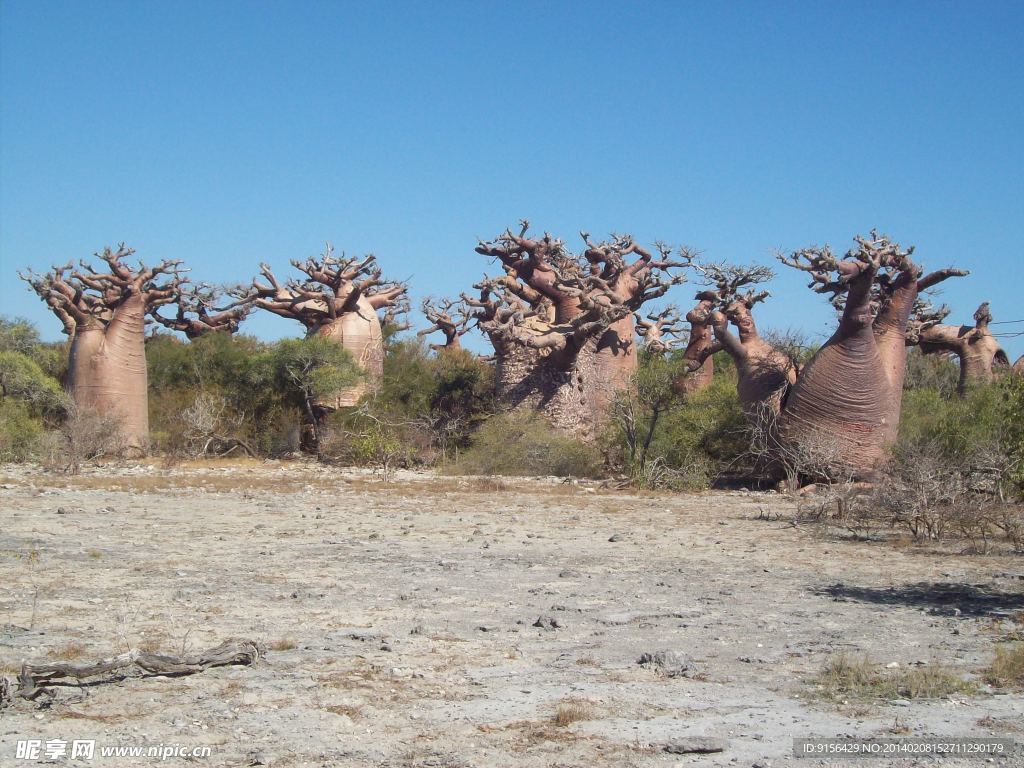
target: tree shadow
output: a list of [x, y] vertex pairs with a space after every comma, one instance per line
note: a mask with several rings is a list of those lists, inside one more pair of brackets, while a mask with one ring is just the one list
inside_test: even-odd
[[832, 598], [837, 601], [851, 601], [916, 608], [937, 615], [957, 615], [967, 617], [990, 617], [1005, 616], [1024, 609], [1024, 592], [1010, 592], [998, 590], [987, 584], [973, 584], [920, 582], [896, 587], [864, 587], [839, 583], [810, 590], [815, 594]]

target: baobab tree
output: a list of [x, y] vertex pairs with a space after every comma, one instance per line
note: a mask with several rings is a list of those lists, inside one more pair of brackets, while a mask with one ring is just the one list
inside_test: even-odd
[[951, 277], [966, 275], [966, 271], [949, 268], [927, 274], [911, 259], [913, 248], [904, 249], [887, 237], [874, 231], [867, 237], [855, 237], [856, 246], [840, 259], [827, 247], [812, 247], [778, 257], [783, 263], [812, 275], [810, 285], [816, 292], [844, 298], [838, 328], [804, 368], [783, 400], [784, 406], [778, 416], [775, 434], [780, 451], [803, 449], [817, 445], [832, 445], [832, 461], [858, 476], [870, 476], [883, 460], [897, 433], [906, 367], [906, 334], [911, 313], [920, 293]]
[[643, 339], [645, 349], [654, 354], [665, 354], [679, 344], [683, 329], [678, 308], [671, 305], [658, 312], [649, 312], [645, 318], [641, 313], [634, 313], [634, 318], [637, 335]]
[[[951, 326], [937, 322], [929, 322], [930, 318], [921, 319], [919, 311], [917, 320], [920, 325], [913, 334], [908, 334], [908, 344], [916, 343], [924, 354], [944, 353], [958, 356], [960, 372], [958, 390], [962, 396], [971, 386], [992, 382], [998, 370], [1009, 370], [1010, 366], [1008, 356], [989, 329], [992, 318], [988, 302], [983, 302], [973, 315], [974, 325]], [[943, 318], [949, 312], [946, 308]]]
[[306, 328], [307, 337], [319, 336], [333, 340], [349, 351], [366, 376], [364, 381], [319, 399], [318, 406], [328, 410], [354, 405], [367, 388], [374, 388], [383, 373], [384, 344], [381, 322], [377, 312], [399, 304], [408, 290], [404, 282], [384, 280], [373, 254], [360, 260], [343, 255], [336, 257], [330, 244], [320, 257], [291, 261], [292, 266], [304, 274], [304, 278], [279, 281], [267, 264], [260, 264], [261, 278], [254, 278], [251, 288], [238, 293], [239, 300], [251, 300], [256, 307], [299, 322]]
[[686, 315], [686, 319], [690, 326], [688, 340], [683, 356], [687, 363], [688, 375], [676, 384], [683, 391], [689, 393], [699, 392], [711, 384], [714, 376], [714, 364], [713, 355], [723, 348], [714, 338], [712, 323], [712, 315], [721, 297], [717, 291], [704, 290], [696, 293], [697, 304]]
[[[967, 274], [964, 270], [944, 269], [925, 275], [911, 259], [912, 249], [902, 250], [899, 245], [873, 231], [869, 237], [855, 237], [856, 246], [840, 259], [826, 246], [809, 248], [778, 257], [784, 264], [811, 274], [810, 288], [829, 296], [842, 313], [837, 330], [803, 368], [757, 333], [750, 310], [768, 294], [751, 290], [740, 295], [739, 288], [766, 279], [766, 275], [734, 268], [712, 275], [721, 297], [712, 319], [718, 341], [737, 363], [741, 406], [769, 454], [777, 460], [771, 472], [796, 461], [818, 473], [833, 469], [844, 476], [870, 477], [896, 438], [902, 401], [902, 391], [906, 370], [906, 345], [911, 313], [920, 293], [948, 278]], [[738, 329], [738, 339], [729, 332], [729, 324]]]
[[457, 300], [443, 299], [437, 301], [429, 297], [423, 300], [421, 307], [423, 314], [432, 325], [428, 328], [418, 331], [417, 336], [423, 337], [439, 331], [443, 334], [445, 340], [443, 344], [429, 344], [430, 348], [439, 351], [443, 349], [461, 349], [460, 339], [467, 331], [472, 320], [468, 306], [464, 299]]
[[545, 233], [542, 237], [528, 237], [529, 222], [523, 220], [518, 234], [509, 229], [493, 241], [479, 243], [476, 252], [497, 258], [506, 274], [477, 283], [479, 297], [464, 296], [478, 324], [494, 345], [497, 360], [496, 377], [499, 395], [516, 407], [528, 406], [544, 412], [554, 424], [586, 440], [594, 438], [598, 427], [605, 422], [616, 390], [627, 386], [636, 366], [632, 314], [650, 300], [663, 296], [670, 286], [685, 279], [675, 269], [688, 266], [693, 255], [681, 248], [681, 262], [671, 259], [671, 250], [660, 243], [658, 259], [628, 236], [614, 236], [607, 242], [593, 242], [587, 233], [581, 233], [586, 249], [578, 256], [567, 249], [562, 240]]
[[145, 342], [146, 315], [157, 307], [175, 301], [185, 281], [180, 260], [164, 260], [154, 267], [146, 267], [141, 261], [136, 268], [124, 263], [135, 252], [122, 243], [116, 251], [107, 247], [95, 256], [105, 264], [106, 271], [99, 271], [84, 260], [76, 271], [71, 263], [54, 267], [45, 274], [19, 273], [61, 321], [70, 340], [67, 386], [77, 407], [85, 411], [108, 415], [117, 420], [126, 447], [143, 453], [148, 450], [148, 405]]
[[209, 284], [182, 286], [174, 302], [175, 312], [174, 317], [167, 317], [160, 313], [156, 306], [150, 308], [149, 317], [164, 327], [181, 332], [190, 340], [215, 332], [233, 334], [239, 330], [240, 324], [252, 311], [251, 301], [247, 300], [229, 302], [225, 307], [218, 307], [226, 298], [224, 292]]
[[[737, 390], [741, 406], [747, 418], [759, 428], [764, 428], [778, 416], [787, 393], [796, 380], [796, 370], [790, 357], [774, 347], [760, 335], [752, 314], [753, 307], [768, 298], [770, 293], [753, 287], [772, 278], [774, 274], [771, 269], [760, 265], [740, 266], [713, 263], [699, 267], [714, 289], [698, 295], [700, 309], [691, 313], [698, 320], [706, 315], [710, 306], [715, 306], [705, 320], [714, 329], [715, 343], [711, 346], [706, 339], [701, 354], [721, 348], [733, 359], [737, 372]], [[730, 324], [737, 329], [735, 334], [729, 330]]]

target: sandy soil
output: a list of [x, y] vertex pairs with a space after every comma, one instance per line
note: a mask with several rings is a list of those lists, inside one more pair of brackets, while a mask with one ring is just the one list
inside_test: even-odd
[[[787, 501], [771, 494], [637, 495], [557, 482], [443, 478], [407, 473], [388, 486], [364, 474], [307, 466], [245, 463], [222, 467], [93, 469], [74, 479], [13, 467], [0, 467], [0, 663], [10, 677], [24, 659], [91, 660], [134, 647], [175, 651], [206, 648], [232, 637], [260, 638], [271, 649], [259, 667], [227, 667], [179, 678], [148, 677], [64, 690], [49, 709], [22, 703], [0, 714], [0, 765], [28, 765], [14, 759], [17, 739], [96, 739], [99, 745], [212, 745], [210, 758], [164, 761], [165, 765], [266, 766], [808, 766], [849, 764], [791, 757], [794, 736], [1000, 736], [1024, 740], [1023, 697], [990, 689], [928, 701], [832, 702], [817, 697], [812, 680], [828, 659], [842, 652], [866, 653], [882, 664], [942, 663], [969, 677], [990, 662], [994, 644], [1024, 608], [1024, 562], [1012, 556], [942, 556], [917, 548], [829, 539], [790, 523]], [[724, 752], [702, 755], [670, 754], [664, 747], [693, 735], [725, 740]], [[685, 660], [677, 676], [637, 663], [642, 653], [672, 650]], [[157, 761], [96, 757], [89, 765], [149, 765]], [[559, 709], [582, 718], [563, 726], [554, 721]], [[996, 764], [1024, 765], [1024, 752]]]

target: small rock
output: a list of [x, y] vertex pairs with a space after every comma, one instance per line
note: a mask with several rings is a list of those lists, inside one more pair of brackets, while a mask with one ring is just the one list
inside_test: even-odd
[[571, 569], [567, 569], [562, 571], [558, 574], [559, 578], [579, 578], [581, 574], [577, 571]]
[[664, 751], [673, 754], [707, 754], [723, 752], [727, 748], [728, 744], [725, 740], [708, 737], [687, 737], [671, 742], [664, 747]]
[[532, 626], [544, 629], [549, 631], [553, 631], [564, 626], [555, 618], [548, 616], [539, 616]]
[[660, 650], [653, 652], [646, 652], [641, 655], [637, 662], [641, 666], [656, 668], [662, 671], [669, 677], [676, 677], [681, 676], [693, 666], [684, 654], [670, 650]]
[[622, 535], [617, 533], [618, 534], [614, 534], [607, 540], [610, 542], [618, 542], [623, 540], [623, 536]]

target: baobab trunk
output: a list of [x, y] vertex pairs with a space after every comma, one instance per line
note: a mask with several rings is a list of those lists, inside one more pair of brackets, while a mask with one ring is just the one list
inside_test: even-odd
[[266, 283], [254, 278], [251, 289], [240, 294], [240, 301], [252, 301], [255, 306], [281, 316], [297, 320], [307, 329], [307, 337], [320, 336], [336, 342], [350, 353], [366, 375], [360, 383], [320, 397], [315, 404], [323, 412], [356, 404], [362, 396], [378, 388], [383, 372], [384, 351], [383, 332], [378, 310], [394, 308], [404, 301], [407, 288], [403, 283], [383, 280], [374, 255], [361, 260], [333, 256], [333, 248], [329, 243], [322, 256], [301, 261], [293, 260], [291, 264], [307, 276], [305, 280], [290, 280], [283, 284], [278, 281], [268, 265], [261, 264], [261, 273]]
[[[583, 367], [592, 369], [587, 377], [590, 383], [589, 399], [596, 426], [600, 429], [608, 422], [617, 393], [629, 389], [632, 385], [632, 379], [637, 370], [638, 362], [634, 341], [636, 332], [632, 312], [625, 317], [614, 322], [602, 336], [596, 340], [592, 354], [592, 361], [582, 361]], [[590, 357], [585, 351], [582, 356]]]
[[[523, 221], [519, 234], [507, 230], [493, 242], [481, 242], [475, 251], [499, 259], [506, 275], [487, 279], [475, 286], [481, 290], [480, 298], [462, 297], [475, 311], [474, 318], [491, 340], [497, 357], [498, 394], [513, 408], [524, 408], [544, 414], [554, 425], [584, 440], [594, 440], [610, 416], [616, 391], [630, 386], [636, 363], [631, 314], [648, 300], [662, 296], [670, 285], [682, 279], [666, 271], [689, 263], [669, 261], [669, 251], [660, 245], [662, 259], [656, 260], [628, 236], [593, 244], [586, 233], [580, 233], [587, 247], [583, 254], [573, 255], [560, 240], [547, 234], [540, 238], [527, 237], [529, 222]], [[639, 257], [630, 265], [625, 259], [632, 253]], [[529, 350], [524, 355], [517, 348]]]
[[318, 336], [334, 340], [346, 349], [357, 363], [367, 374], [366, 378], [353, 386], [341, 390], [317, 401], [316, 406], [333, 410], [342, 407], [354, 406], [364, 394], [377, 388], [383, 375], [384, 348], [382, 328], [376, 311], [365, 296], [360, 296], [353, 311], [345, 313], [337, 319], [317, 326], [309, 331], [310, 336]]
[[717, 291], [703, 291], [697, 294], [698, 304], [686, 314], [686, 319], [690, 325], [689, 338], [683, 357], [687, 364], [688, 374], [677, 383], [677, 387], [683, 392], [691, 394], [699, 392], [711, 385], [714, 377], [714, 353], [722, 349], [722, 345], [715, 341], [711, 319], [717, 302], [722, 299]]
[[[145, 319], [147, 313], [162, 305], [176, 300], [184, 281], [180, 276], [180, 261], [164, 261], [155, 268], [125, 266], [124, 259], [135, 252], [122, 244], [116, 252], [108, 248], [98, 255], [109, 269], [109, 273], [99, 273], [87, 263], [82, 263], [83, 271], [72, 271], [71, 263], [43, 275], [21, 275], [61, 320], [71, 340], [67, 386], [77, 407], [88, 412], [95, 412], [115, 418], [119, 425], [123, 447], [145, 453], [148, 449], [148, 401], [145, 350]], [[157, 286], [155, 278], [166, 274], [168, 282]]]
[[994, 381], [998, 369], [1009, 370], [1009, 358], [987, 326], [992, 320], [988, 302], [984, 302], [974, 313], [975, 326], [954, 326], [935, 324], [922, 328], [914, 339], [924, 353], [944, 353], [955, 354], [959, 361], [959, 372], [958, 393], [963, 396], [972, 386], [983, 385]]
[[841, 299], [843, 313], [837, 330], [800, 373], [785, 402], [778, 424], [778, 453], [798, 456], [815, 466], [814, 472], [836, 472], [869, 479], [888, 458], [888, 451], [897, 437], [906, 364], [905, 342], [910, 314], [920, 291], [952, 276], [966, 274], [959, 270], [942, 270], [921, 279], [921, 270], [910, 258], [913, 248], [904, 251], [886, 237], [872, 232], [869, 238], [856, 237], [857, 248], [838, 260], [827, 247], [802, 250], [781, 261], [811, 274], [814, 289]]
[[88, 376], [84, 383], [76, 383], [75, 388], [84, 401], [100, 412], [108, 414], [117, 419], [127, 446], [145, 453], [148, 449], [149, 422], [148, 417], [148, 383], [145, 353], [145, 299], [139, 295], [133, 295], [116, 309], [99, 345], [90, 359]]
[[[715, 331], [716, 343], [732, 357], [737, 371], [737, 392], [740, 404], [748, 421], [761, 429], [772, 429], [789, 391], [796, 379], [796, 372], [791, 360], [759, 336], [750, 308], [767, 294], [748, 294], [729, 303], [723, 312], [716, 311], [711, 314], [710, 322]], [[733, 335], [728, 329], [729, 322], [737, 328], [737, 335]]]
[[806, 366], [790, 392], [779, 421], [779, 440], [814, 462], [841, 463], [869, 474], [884, 457], [893, 427], [890, 423], [893, 392], [886, 365], [876, 343], [868, 298], [875, 270], [864, 270], [853, 287], [839, 328]]

